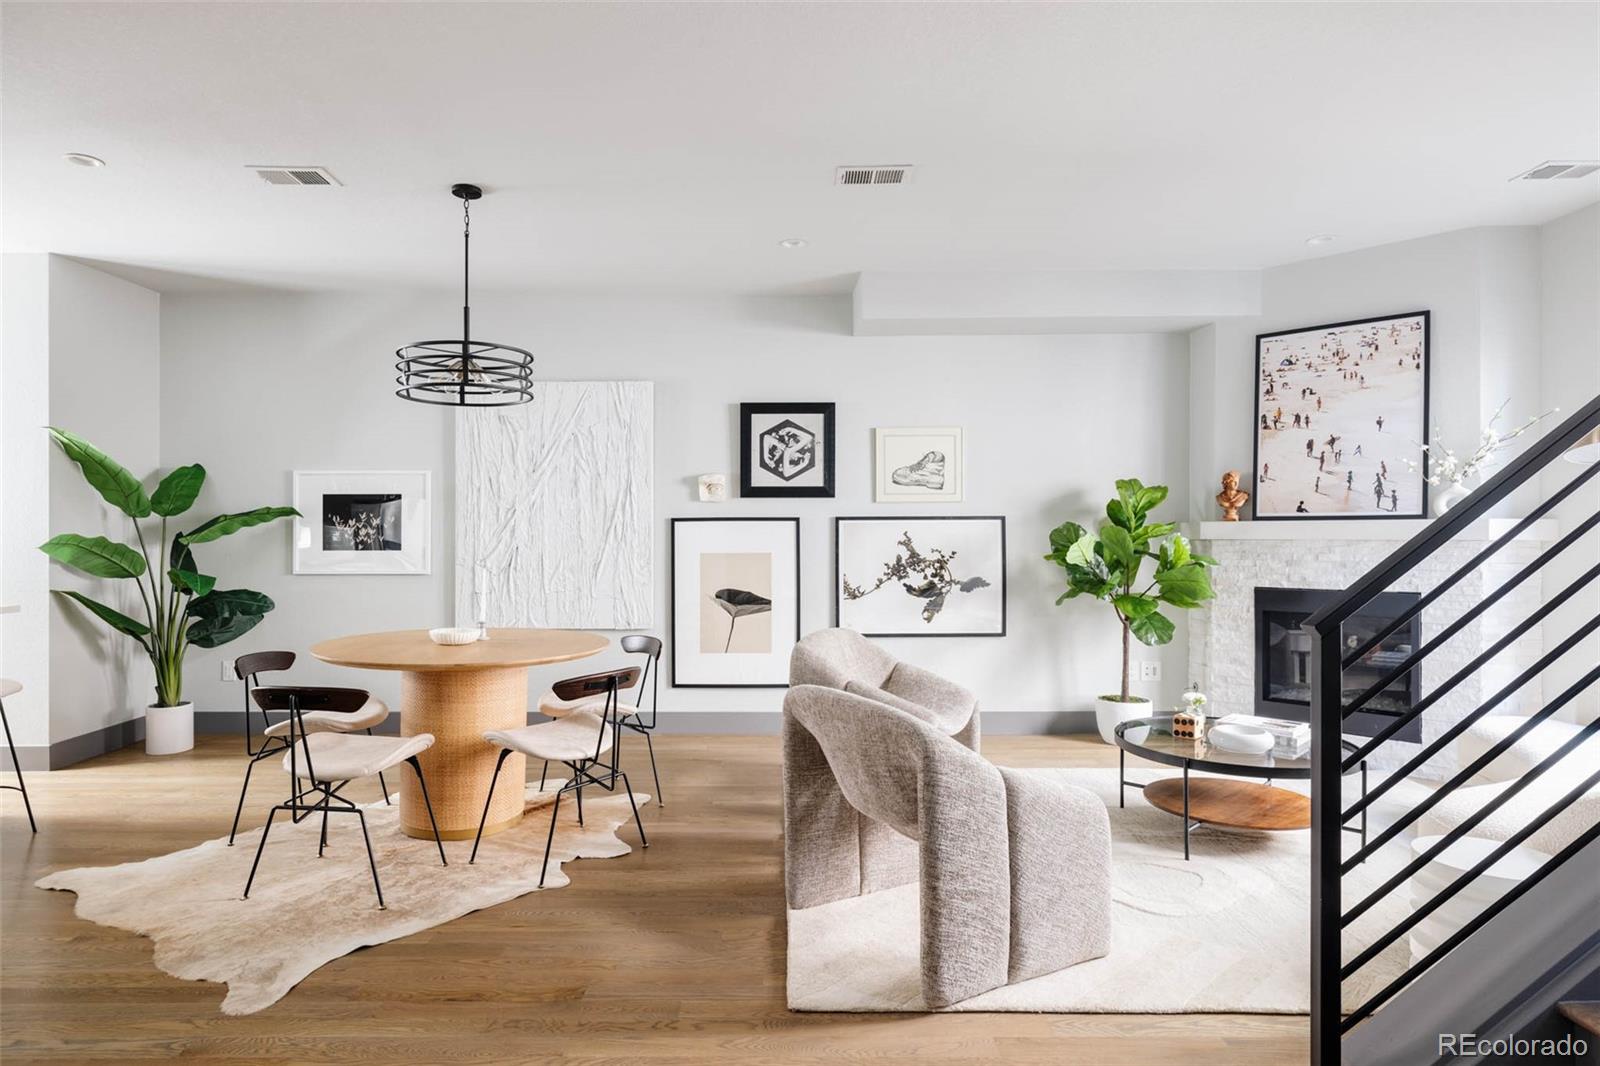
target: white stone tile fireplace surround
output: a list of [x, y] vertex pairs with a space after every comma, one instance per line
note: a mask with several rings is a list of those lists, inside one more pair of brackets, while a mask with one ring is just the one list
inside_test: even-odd
[[[1203, 608], [1190, 612], [1189, 672], [1210, 698], [1210, 714], [1253, 713], [1255, 706], [1255, 588], [1344, 589], [1426, 525], [1424, 520], [1372, 520], [1348, 519], [1263, 522], [1201, 522], [1184, 529], [1198, 551], [1219, 560], [1211, 575], [1216, 598]], [[1559, 535], [1554, 521], [1540, 520], [1423, 611], [1423, 642], [1432, 642], [1445, 627], [1509, 579]], [[1423, 662], [1422, 695], [1428, 694], [1540, 605], [1538, 576], [1525, 581]], [[1422, 742], [1431, 741], [1505, 685], [1544, 651], [1540, 626], [1533, 628], [1422, 714]], [[1395, 587], [1395, 591], [1427, 592], [1472, 559], [1491, 540], [1507, 532], [1516, 519], [1482, 519]], [[1537, 676], [1493, 711], [1497, 714], [1529, 714], [1541, 704]], [[1420, 749], [1416, 743], [1389, 742], [1371, 763], [1377, 771], [1393, 769]], [[1457, 768], [1452, 744], [1418, 771], [1421, 776], [1441, 778]]]

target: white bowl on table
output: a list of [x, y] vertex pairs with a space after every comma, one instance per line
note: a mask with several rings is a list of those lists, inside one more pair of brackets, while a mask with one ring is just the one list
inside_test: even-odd
[[478, 628], [450, 627], [430, 629], [428, 635], [434, 643], [442, 645], [466, 645], [474, 642], [480, 637]]
[[1265, 754], [1273, 749], [1273, 737], [1267, 730], [1257, 727], [1238, 724], [1217, 724], [1212, 726], [1206, 735], [1209, 742], [1215, 747], [1232, 753], [1256, 755]]

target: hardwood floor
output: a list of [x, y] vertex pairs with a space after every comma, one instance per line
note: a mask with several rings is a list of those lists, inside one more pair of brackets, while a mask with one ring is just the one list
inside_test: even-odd
[[[226, 834], [243, 768], [239, 738], [208, 737], [190, 754], [153, 760], [132, 749], [28, 780], [42, 832], [31, 838], [17, 794], [0, 797], [0, 1054], [7, 1066], [41, 1062], [133, 1062], [180, 1057], [202, 1063], [519, 1063], [776, 1064], [854, 1061], [1026, 1064], [1298, 1064], [1307, 1061], [1307, 1026], [1304, 1017], [1204, 1015], [825, 1015], [788, 1013], [784, 1005], [784, 921], [777, 738], [662, 735], [657, 744], [668, 807], [644, 810], [652, 847], [624, 858], [572, 864], [570, 888], [526, 896], [393, 943], [359, 951], [321, 967], [272, 1008], [243, 1018], [220, 1015], [221, 986], [172, 978], [154, 968], [148, 939], [74, 918], [72, 894], [34, 889], [31, 882], [54, 869], [137, 860]], [[985, 753], [1004, 765], [1116, 765], [1113, 751], [1087, 738], [997, 737], [985, 740]], [[271, 791], [265, 785], [246, 807], [246, 825], [261, 824]], [[642, 745], [630, 745], [626, 760], [636, 783], [649, 780]], [[378, 798], [370, 783], [356, 797]]]

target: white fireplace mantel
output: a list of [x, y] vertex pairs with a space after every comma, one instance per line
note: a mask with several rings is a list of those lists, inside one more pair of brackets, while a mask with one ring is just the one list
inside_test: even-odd
[[[1426, 519], [1308, 519], [1287, 521], [1188, 523], [1182, 531], [1219, 564], [1209, 572], [1216, 597], [1188, 613], [1189, 676], [1211, 697], [1208, 709], [1220, 714], [1256, 711], [1256, 634], [1255, 591], [1259, 588], [1344, 589], [1389, 556], [1402, 543], [1428, 527]], [[1484, 563], [1473, 565], [1489, 541], [1510, 532], [1518, 518], [1481, 518], [1405, 574], [1393, 591], [1426, 592], [1451, 582], [1421, 617], [1424, 642], [1438, 639], [1447, 625], [1490, 597], [1559, 536], [1558, 522], [1541, 518]], [[1522, 581], [1421, 664], [1424, 695], [1469, 665], [1501, 635], [1540, 606], [1540, 581]], [[1541, 628], [1537, 625], [1448, 692], [1422, 715], [1422, 740], [1433, 740], [1525, 669], [1543, 652]], [[1504, 702], [1498, 713], [1527, 713], [1541, 705], [1539, 681], [1535, 677]], [[1415, 744], [1393, 741], [1372, 761], [1375, 769], [1390, 769], [1418, 750]], [[1449, 745], [1423, 767], [1424, 776], [1446, 774], [1455, 768], [1454, 747]]]
[[[1405, 541], [1427, 528], [1431, 519], [1363, 519], [1351, 518], [1228, 522], [1210, 521], [1183, 524], [1180, 531], [1192, 541]], [[1477, 520], [1454, 539], [1464, 541], [1488, 541], [1503, 536], [1522, 519], [1492, 517]], [[1539, 519], [1515, 539], [1545, 544], [1555, 541], [1559, 535], [1558, 522], [1553, 519]]]

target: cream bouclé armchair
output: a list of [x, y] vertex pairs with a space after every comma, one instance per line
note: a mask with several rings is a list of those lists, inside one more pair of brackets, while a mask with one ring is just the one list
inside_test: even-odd
[[989, 990], [1107, 954], [1110, 934], [1110, 835], [1106, 808], [1094, 794], [1038, 773], [995, 767], [978, 755], [979, 709], [971, 692], [928, 671], [900, 662], [855, 632], [835, 629], [809, 635], [795, 648], [784, 709], [785, 880], [789, 907], [803, 909], [916, 881], [920, 886], [922, 983], [924, 1002], [935, 1010]]

